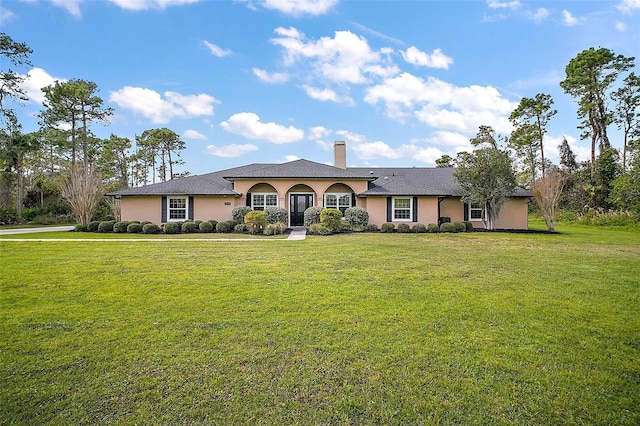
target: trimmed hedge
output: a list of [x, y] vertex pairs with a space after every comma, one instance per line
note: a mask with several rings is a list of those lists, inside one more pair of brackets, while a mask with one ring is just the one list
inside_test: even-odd
[[409, 225], [405, 223], [402, 223], [397, 226], [397, 232], [400, 233], [410, 233], [411, 231], [410, 225]]
[[214, 230], [214, 225], [210, 222], [208, 221], [204, 221], [199, 224], [199, 228], [200, 232], [205, 233], [212, 233]]
[[116, 222], [116, 221], [113, 220], [109, 221], [104, 221], [99, 223], [97, 231], [101, 233], [110, 233], [114, 231], [114, 226]]
[[142, 228], [142, 232], [145, 234], [156, 234], [160, 232], [160, 228], [159, 226], [152, 223], [146, 223]]
[[345, 210], [344, 217], [347, 223], [352, 226], [356, 228], [361, 227], [366, 227], [369, 222], [369, 216], [368, 212], [364, 209], [360, 207], [352, 207]]
[[463, 223], [465, 224], [466, 228], [466, 232], [472, 232], [474, 229], [473, 223], [469, 221], [464, 221]]
[[304, 213], [304, 226], [308, 227], [312, 225], [320, 222], [320, 216], [323, 208], [318, 206], [313, 206], [306, 209]]
[[464, 222], [453, 222], [454, 232], [466, 232], [466, 226]]
[[127, 227], [127, 233], [141, 233], [142, 231], [143, 226], [139, 223], [137, 222], [131, 222]]
[[182, 233], [193, 233], [199, 230], [199, 225], [195, 223], [197, 222], [191, 221], [187, 221], [182, 224], [181, 229]]
[[264, 212], [267, 216], [267, 221], [269, 224], [282, 223], [287, 223], [288, 219], [288, 211], [282, 207], [271, 206], [264, 208]]
[[455, 229], [454, 224], [453, 224], [449, 222], [445, 222], [441, 224], [440, 228], [440, 232], [455, 232]]
[[116, 222], [113, 226], [113, 232], [116, 233], [125, 233], [127, 232], [127, 228], [129, 224], [129, 222], [125, 221], [121, 222]]
[[284, 222], [278, 222], [274, 223], [270, 223], [265, 227], [264, 232], [265, 235], [274, 235], [283, 234], [286, 229], [286, 226]]
[[440, 229], [437, 223], [431, 223], [427, 225], [427, 232], [432, 233], [436, 233], [440, 232]]
[[327, 227], [333, 232], [339, 232], [342, 228], [342, 212], [339, 210], [331, 208], [325, 208], [321, 211], [320, 218], [320, 223], [324, 224]]
[[90, 221], [88, 225], [87, 226], [87, 231], [90, 232], [98, 232], [98, 228], [101, 222], [99, 221]]
[[179, 234], [181, 231], [181, 225], [177, 222], [170, 222], [165, 224], [163, 229], [165, 234]]
[[423, 224], [419, 223], [415, 225], [414, 225], [412, 229], [412, 232], [417, 233], [426, 233], [427, 231], [427, 227]]
[[395, 226], [393, 223], [387, 222], [388, 223], [383, 223], [380, 228], [380, 231], [384, 233], [391, 233], [395, 232]]
[[220, 233], [229, 233], [231, 232], [233, 228], [230, 222], [228, 221], [224, 221], [222, 222], [218, 222], [216, 225], [216, 231]]
[[251, 207], [247, 206], [238, 206], [233, 208], [232, 213], [232, 219], [237, 221], [237, 223], [244, 223], [244, 219], [247, 213], [248, 213], [252, 211]]

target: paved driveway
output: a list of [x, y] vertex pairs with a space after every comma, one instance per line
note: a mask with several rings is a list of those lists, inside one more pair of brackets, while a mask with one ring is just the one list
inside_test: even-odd
[[9, 229], [0, 229], [0, 235], [10, 235], [17, 234], [34, 233], [44, 232], [67, 231], [75, 230], [75, 226], [56, 226], [54, 227], [31, 228]]

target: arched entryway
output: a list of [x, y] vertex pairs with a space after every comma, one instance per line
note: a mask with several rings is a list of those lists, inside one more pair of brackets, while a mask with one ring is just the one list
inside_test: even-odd
[[304, 226], [304, 211], [308, 208], [314, 205], [315, 193], [308, 185], [294, 185], [289, 191], [289, 200], [290, 222], [290, 227], [300, 226]]

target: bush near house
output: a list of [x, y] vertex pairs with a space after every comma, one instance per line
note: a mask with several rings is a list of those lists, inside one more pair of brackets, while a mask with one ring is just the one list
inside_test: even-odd
[[220, 233], [230, 233], [235, 225], [233, 225], [233, 227], [229, 221], [225, 221], [221, 222], [216, 223], [216, 231]]
[[431, 223], [427, 225], [427, 232], [432, 233], [438, 233], [440, 230], [438, 224], [434, 223]]
[[264, 228], [267, 224], [268, 218], [267, 214], [263, 211], [251, 211], [246, 214], [244, 218], [244, 223], [246, 227], [251, 234], [255, 234], [259, 232], [263, 232]]
[[473, 223], [469, 221], [465, 221], [462, 223], [464, 223], [466, 228], [466, 232], [472, 232], [474, 229]]
[[466, 226], [464, 222], [454, 222], [453, 225], [454, 232], [466, 232]]
[[232, 213], [232, 219], [238, 222], [236, 224], [240, 223], [244, 223], [244, 219], [246, 215], [247, 214], [252, 211], [251, 207], [247, 206], [238, 206], [233, 208]]
[[200, 232], [205, 233], [212, 233], [214, 230], [215, 229], [213, 224], [212, 223], [208, 221], [204, 221], [199, 224], [199, 228]]
[[141, 233], [142, 231], [143, 226], [139, 223], [137, 222], [131, 222], [127, 227], [127, 233]]
[[286, 226], [284, 222], [278, 222], [276, 223], [271, 223], [267, 224], [264, 230], [264, 234], [267, 235], [274, 235], [283, 234], [286, 229]]
[[129, 222], [127, 221], [122, 221], [120, 222], [116, 222], [113, 226], [113, 232], [116, 233], [125, 233], [127, 232], [127, 228], [129, 224]]
[[98, 228], [101, 222], [99, 221], [90, 221], [87, 226], [87, 230], [90, 232], [98, 232]]
[[452, 233], [450, 232], [455, 232], [455, 228], [453, 223], [447, 222], [445, 222], [440, 225], [440, 232], [447, 232]]
[[411, 231], [410, 225], [409, 225], [405, 223], [402, 223], [397, 226], [397, 232], [400, 233], [410, 233]]
[[426, 233], [427, 231], [426, 225], [418, 223], [414, 225], [412, 229], [412, 232], [417, 233]]
[[308, 227], [308, 233], [314, 235], [332, 235], [333, 231], [323, 223], [314, 223]]
[[142, 232], [145, 234], [155, 234], [160, 233], [161, 230], [159, 226], [151, 223], [146, 223], [142, 228]]
[[264, 212], [267, 216], [267, 221], [269, 224], [282, 223], [286, 223], [288, 220], [288, 211], [282, 207], [271, 206], [264, 208]]
[[323, 208], [318, 206], [313, 206], [306, 209], [304, 213], [304, 225], [307, 227], [320, 222], [320, 216]]
[[186, 221], [182, 224], [181, 229], [182, 233], [193, 233], [199, 231], [199, 226], [193, 221]]
[[218, 223], [218, 221], [214, 220], [209, 220], [206, 222], [209, 222], [213, 227], [213, 231], [210, 232], [216, 232], [216, 227]]
[[326, 208], [321, 211], [320, 218], [320, 222], [333, 232], [338, 232], [342, 230], [342, 213], [340, 210], [328, 208]]
[[369, 222], [369, 216], [368, 212], [364, 209], [360, 207], [353, 207], [346, 209], [344, 216], [346, 222], [350, 225], [353, 230], [364, 230]]
[[449, 223], [451, 222], [451, 218], [449, 217], [440, 217], [438, 221], [438, 225], [442, 225], [444, 223]]
[[113, 232], [114, 226], [116, 222], [115, 220], [112, 220], [108, 221], [104, 221], [99, 223], [97, 231], [101, 233], [108, 233]]
[[164, 225], [163, 229], [165, 234], [179, 234], [181, 231], [181, 225], [177, 222], [169, 222]]
[[380, 231], [384, 233], [391, 233], [395, 232], [395, 226], [393, 223], [387, 222], [388, 223], [383, 223], [380, 228]]
[[367, 224], [366, 231], [369, 232], [378, 232], [379, 230], [376, 224], [369, 224], [368, 226]]
[[79, 224], [78, 223], [75, 227], [75, 232], [87, 232], [87, 225]]
[[246, 224], [238, 224], [234, 226], [233, 231], [235, 233], [243, 233], [247, 232], [248, 228]]

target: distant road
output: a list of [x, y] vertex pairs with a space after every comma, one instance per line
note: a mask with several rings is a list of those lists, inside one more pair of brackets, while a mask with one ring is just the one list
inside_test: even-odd
[[44, 232], [67, 231], [75, 230], [75, 226], [56, 226], [54, 227], [31, 228], [9, 229], [0, 229], [0, 235], [11, 235], [15, 234], [36, 233]]

